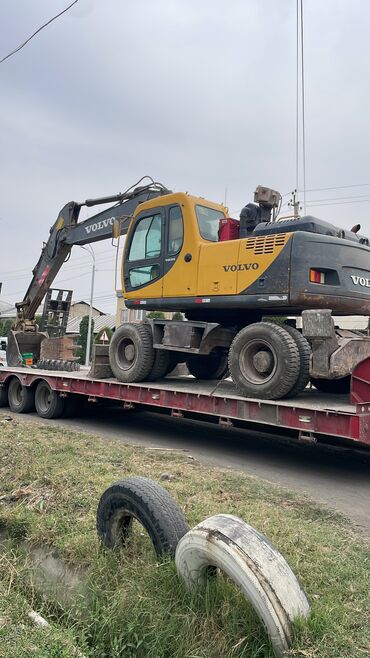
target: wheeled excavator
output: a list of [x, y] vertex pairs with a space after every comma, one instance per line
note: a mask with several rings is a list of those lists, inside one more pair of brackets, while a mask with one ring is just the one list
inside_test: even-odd
[[[281, 199], [279, 192], [260, 186], [256, 189], [253, 202], [244, 207], [238, 220], [230, 218], [226, 206], [181, 192], [174, 193], [151, 179], [149, 183], [134, 186], [122, 194], [66, 204], [59, 213], [33, 272], [33, 277], [23, 300], [16, 304], [17, 318], [8, 344], [7, 359], [10, 366], [21, 365], [23, 352], [32, 352], [35, 365], [40, 357], [40, 345], [47, 335], [39, 331], [34, 314], [74, 246], [126, 235], [122, 263], [122, 288], [125, 305], [130, 309], [181, 311], [186, 320], [155, 319], [119, 325], [106, 351], [109, 371], [121, 382], [153, 381], [162, 378], [178, 364], [185, 361], [191, 374], [199, 379], [221, 379], [230, 375], [241, 395], [254, 398], [277, 399], [298, 395], [311, 380], [320, 391], [348, 392], [352, 369], [370, 354], [370, 338], [334, 327], [332, 315], [370, 315], [370, 241], [358, 233], [358, 227], [348, 231], [310, 216], [277, 220]], [[78, 222], [81, 206], [113, 205], [84, 221]], [[268, 317], [302, 317], [302, 331], [290, 323], [271, 322]]]

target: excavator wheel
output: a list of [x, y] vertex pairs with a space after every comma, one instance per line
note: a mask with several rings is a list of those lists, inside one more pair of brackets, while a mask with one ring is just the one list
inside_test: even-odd
[[311, 348], [309, 343], [305, 337], [295, 328], [289, 325], [284, 324], [283, 327], [292, 337], [295, 341], [298, 349], [300, 360], [300, 368], [297, 380], [293, 387], [285, 397], [293, 398], [303, 391], [307, 386], [310, 380], [310, 364]]
[[121, 382], [130, 383], [143, 381], [147, 379], [153, 367], [155, 356], [155, 351], [153, 347], [153, 343], [152, 332], [149, 324], [145, 323], [123, 323], [114, 333], [109, 346], [109, 360], [111, 369], [115, 377]]
[[281, 326], [267, 322], [258, 322], [243, 328], [236, 336], [231, 345], [229, 353], [229, 366], [231, 377], [238, 390], [243, 396], [255, 398], [272, 399], [281, 399], [291, 391], [297, 382], [300, 371], [300, 355], [295, 339]]
[[325, 379], [311, 378], [311, 382], [313, 386], [321, 392], [325, 393], [336, 394], [348, 394], [350, 391], [351, 380], [351, 376], [349, 375], [342, 378], [329, 380]]
[[191, 375], [198, 379], [208, 380], [217, 379], [223, 379], [228, 373], [228, 358], [227, 351], [221, 348], [216, 348], [208, 355], [198, 355], [190, 356], [186, 361], [187, 367]]
[[167, 373], [170, 366], [170, 354], [168, 350], [159, 349], [155, 349], [155, 353], [154, 362], [151, 371], [147, 377], [147, 381], [155, 381], [164, 377]]

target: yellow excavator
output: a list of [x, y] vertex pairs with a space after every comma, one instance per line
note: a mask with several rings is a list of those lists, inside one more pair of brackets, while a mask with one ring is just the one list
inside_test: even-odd
[[[151, 179], [147, 185], [136, 185], [119, 195], [66, 204], [60, 212], [33, 272], [33, 278], [22, 302], [17, 303], [17, 319], [8, 344], [8, 365], [21, 365], [23, 352], [32, 352], [36, 364], [40, 354], [40, 346], [46, 335], [38, 330], [35, 320], [36, 311], [74, 245], [81, 245], [126, 234], [122, 266], [122, 290], [126, 307], [147, 310], [182, 311], [185, 321], [158, 319], [123, 324], [116, 329], [109, 346], [109, 366], [114, 376], [122, 382], [152, 381], [163, 377], [178, 363], [185, 361], [191, 374], [200, 379], [219, 379], [230, 375], [242, 396], [270, 399], [299, 395], [310, 379], [318, 389], [330, 392], [347, 392], [352, 368], [370, 353], [370, 340], [354, 332], [345, 332], [335, 327], [331, 315], [370, 315], [370, 240], [358, 234], [358, 226], [349, 232], [313, 217], [277, 219], [282, 197], [275, 190], [258, 186], [252, 202], [243, 207], [238, 220], [229, 217], [226, 206], [184, 193], [174, 193]], [[116, 204], [84, 221], [77, 222], [81, 207], [110, 203]], [[267, 317], [302, 316], [302, 332], [290, 323], [271, 322]]]

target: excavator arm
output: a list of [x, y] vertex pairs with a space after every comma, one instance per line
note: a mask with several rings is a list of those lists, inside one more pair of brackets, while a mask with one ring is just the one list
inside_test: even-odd
[[[132, 216], [138, 205], [153, 198], [170, 193], [165, 187], [158, 183], [151, 182], [150, 184], [132, 188], [121, 194], [94, 199], [88, 199], [82, 203], [69, 202], [61, 209], [55, 222], [51, 228], [48, 240], [44, 243], [40, 257], [32, 272], [33, 276], [22, 301], [16, 303], [17, 314], [15, 323], [8, 342], [7, 353], [7, 361], [9, 366], [17, 366], [22, 364], [22, 352], [32, 352], [37, 359], [40, 354], [40, 347], [42, 340], [48, 336], [38, 331], [38, 327], [35, 321], [35, 315], [45, 295], [50, 288], [65, 261], [69, 256], [74, 245], [83, 245], [112, 238], [113, 234], [118, 235], [126, 235]], [[80, 211], [83, 206], [89, 207], [116, 202], [116, 204], [81, 222], [78, 222]]]

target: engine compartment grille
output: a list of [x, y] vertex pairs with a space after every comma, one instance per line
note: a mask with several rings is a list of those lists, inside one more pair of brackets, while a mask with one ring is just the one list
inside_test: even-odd
[[281, 233], [273, 235], [261, 236], [247, 238], [246, 243], [246, 249], [252, 251], [256, 255], [270, 254], [274, 252], [275, 249], [283, 247], [286, 243], [288, 238], [292, 234]]

